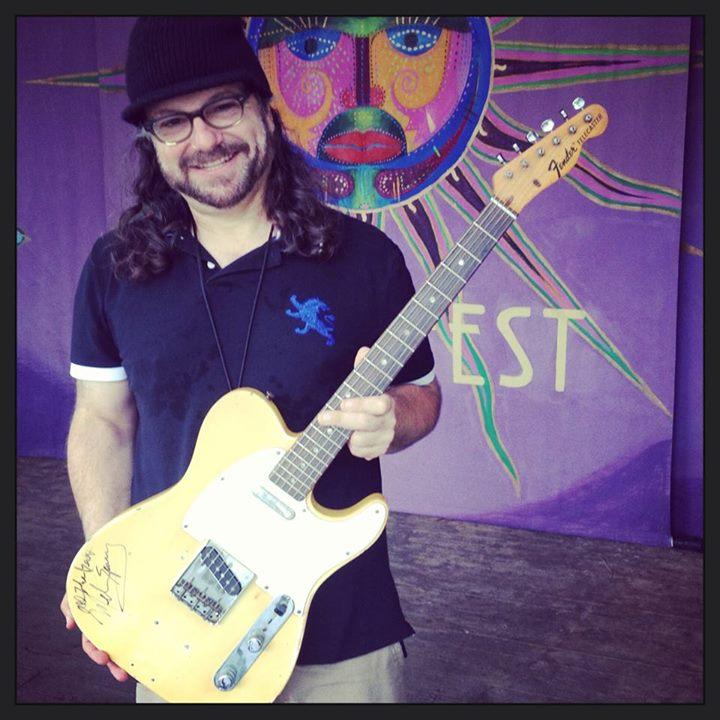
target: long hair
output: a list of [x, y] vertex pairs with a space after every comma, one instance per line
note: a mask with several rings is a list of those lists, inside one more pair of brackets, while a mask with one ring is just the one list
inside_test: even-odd
[[[192, 215], [183, 197], [169, 186], [162, 175], [151, 139], [139, 136], [133, 145], [139, 159], [138, 171], [132, 186], [135, 202], [121, 214], [111, 252], [113, 270], [116, 277], [139, 281], [163, 272], [171, 265], [174, 254], [174, 238], [177, 233], [191, 232], [194, 228]], [[317, 178], [293, 144], [287, 138], [278, 111], [269, 107], [274, 121], [274, 128], [267, 142], [271, 160], [263, 203], [268, 216], [282, 234], [284, 252], [325, 259], [333, 255], [341, 238], [335, 231], [336, 214], [321, 202]], [[260, 99], [262, 111], [266, 110], [267, 104]]]

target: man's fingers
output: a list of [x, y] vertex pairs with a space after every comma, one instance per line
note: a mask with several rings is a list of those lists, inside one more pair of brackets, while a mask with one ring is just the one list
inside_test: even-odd
[[349, 440], [348, 446], [351, 453], [356, 456], [368, 460], [373, 459], [382, 455], [386, 452], [391, 440], [389, 434], [386, 441], [379, 443], [374, 435], [371, 439], [361, 433], [354, 433]]
[[380, 416], [389, 413], [393, 406], [394, 402], [391, 396], [386, 394], [375, 396], [351, 398], [341, 401], [341, 410], [349, 412], [360, 412]]
[[65, 625], [68, 630], [75, 628], [76, 624], [72, 616], [67, 598], [67, 594], [65, 594], [62, 599], [60, 606], [60, 609], [65, 619]]
[[384, 425], [378, 416], [361, 413], [337, 411], [326, 411], [321, 414], [320, 419], [321, 424], [339, 427], [355, 431], [357, 430], [369, 432], [376, 431]]
[[370, 348], [369, 347], [363, 346], [357, 351], [356, 356], [354, 362], [355, 369], [360, 363], [365, 356], [369, 352]]
[[128, 673], [118, 665], [112, 661], [107, 653], [97, 648], [84, 634], [82, 637], [82, 647], [86, 654], [97, 664], [106, 666], [109, 671], [117, 681], [123, 682], [129, 679]]
[[[92, 660], [99, 665], [105, 665], [116, 680], [121, 682], [126, 681], [129, 677], [127, 672], [111, 660], [107, 653], [99, 649], [83, 634], [81, 639], [81, 643], [83, 650], [88, 656]], [[76, 626], [71, 613], [66, 594], [62, 600], [59, 608], [65, 617], [66, 623], [66, 627], [70, 629]]]
[[115, 679], [120, 682], [123, 682], [129, 679], [128, 673], [119, 666], [111, 661], [108, 661], [107, 666], [108, 669]]
[[106, 665], [109, 661], [109, 656], [106, 652], [99, 650], [84, 634], [82, 637], [82, 647], [86, 654], [96, 663], [102, 665]]
[[[334, 425], [353, 430], [373, 430], [379, 428], [391, 413], [394, 403], [393, 398], [387, 394], [377, 396], [352, 398], [343, 400], [339, 410], [327, 410], [320, 413], [318, 417], [319, 421], [322, 425]], [[362, 416], [367, 417], [366, 421], [362, 420]]]

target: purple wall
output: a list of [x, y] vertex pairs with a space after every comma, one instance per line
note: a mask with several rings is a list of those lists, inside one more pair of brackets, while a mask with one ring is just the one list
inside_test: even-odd
[[[555, 322], [542, 316], [548, 305], [512, 264], [495, 251], [467, 287], [462, 302], [485, 304], [486, 315], [466, 317], [481, 330], [471, 338], [490, 375], [495, 429], [483, 422], [479, 395], [452, 375], [451, 340], [436, 331], [430, 336], [445, 397], [438, 429], [420, 444], [384, 461], [387, 495], [393, 509], [552, 531], [667, 545], [672, 535], [702, 536], [702, 424], [701, 391], [702, 266], [701, 171], [702, 104], [701, 69], [686, 70], [690, 40], [690, 18], [526, 18], [495, 33], [495, 62], [511, 68], [511, 56], [540, 59], [538, 45], [548, 44], [547, 57], [568, 45], [594, 46], [600, 59], [606, 47], [623, 44], [643, 49], [643, 71], [630, 78], [623, 75], [630, 61], [617, 62], [610, 77], [580, 78], [570, 81], [567, 61], [540, 83], [526, 76], [516, 90], [496, 78], [489, 112], [523, 126], [536, 126], [578, 94], [607, 108], [610, 120], [606, 134], [587, 144], [599, 181], [585, 189], [572, 182], [559, 182], [527, 207], [517, 221], [518, 232], [542, 255], [560, 290], [567, 289], [591, 318], [612, 349], [603, 354], [577, 331], [568, 333], [565, 389], [555, 390]], [[132, 131], [118, 118], [126, 97], [111, 87], [121, 85], [125, 43], [133, 18], [25, 18], [18, 19], [18, 226], [30, 237], [18, 247], [18, 454], [62, 457], [72, 404], [73, 386], [67, 374], [72, 296], [80, 268], [94, 239], [115, 222], [132, 169], [126, 157]], [[499, 313], [510, 307], [529, 307], [532, 315], [511, 324], [534, 369], [533, 381], [521, 389], [500, 385], [500, 374], [517, 374], [517, 361], [494, 324]], [[467, 224], [451, 185], [443, 180], [423, 202], [456, 237]], [[401, 248], [417, 284], [427, 276], [400, 208], [383, 213], [382, 226]], [[488, 182], [496, 167], [469, 151], [460, 167], [472, 183]], [[495, 431], [518, 473], [519, 497], [489, 438]], [[685, 48], [672, 70], [648, 72], [667, 47]], [[608, 359], [615, 351], [642, 381], [641, 388]], [[701, 35], [693, 22], [693, 47], [700, 50]], [[630, 198], [643, 206], [626, 210]], [[30, 83], [53, 78], [57, 84]]]
[[693, 18], [691, 34], [691, 65], [688, 88], [687, 126], [683, 183], [683, 209], [679, 263], [678, 317], [675, 404], [672, 465], [672, 536], [678, 538], [703, 538], [703, 532], [703, 288], [703, 162], [704, 158], [703, 135], [703, 17]]

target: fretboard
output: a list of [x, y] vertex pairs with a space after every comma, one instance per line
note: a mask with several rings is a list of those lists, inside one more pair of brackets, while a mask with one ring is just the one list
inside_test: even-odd
[[[515, 219], [515, 215], [493, 198], [444, 259], [436, 268], [370, 349], [366, 356], [348, 376], [324, 406], [324, 410], [337, 410], [343, 399], [360, 396], [364, 397], [382, 394], [487, 256], [498, 240]], [[270, 480], [298, 501], [304, 499], [347, 441], [352, 431], [339, 427], [321, 426], [314, 419], [271, 472]]]

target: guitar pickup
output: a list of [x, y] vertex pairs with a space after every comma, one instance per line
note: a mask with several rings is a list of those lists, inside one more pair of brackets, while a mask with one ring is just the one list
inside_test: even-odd
[[171, 591], [175, 597], [211, 624], [217, 624], [227, 613], [242, 592], [255, 578], [255, 574], [216, 544], [209, 541], [200, 551], [174, 584]]

